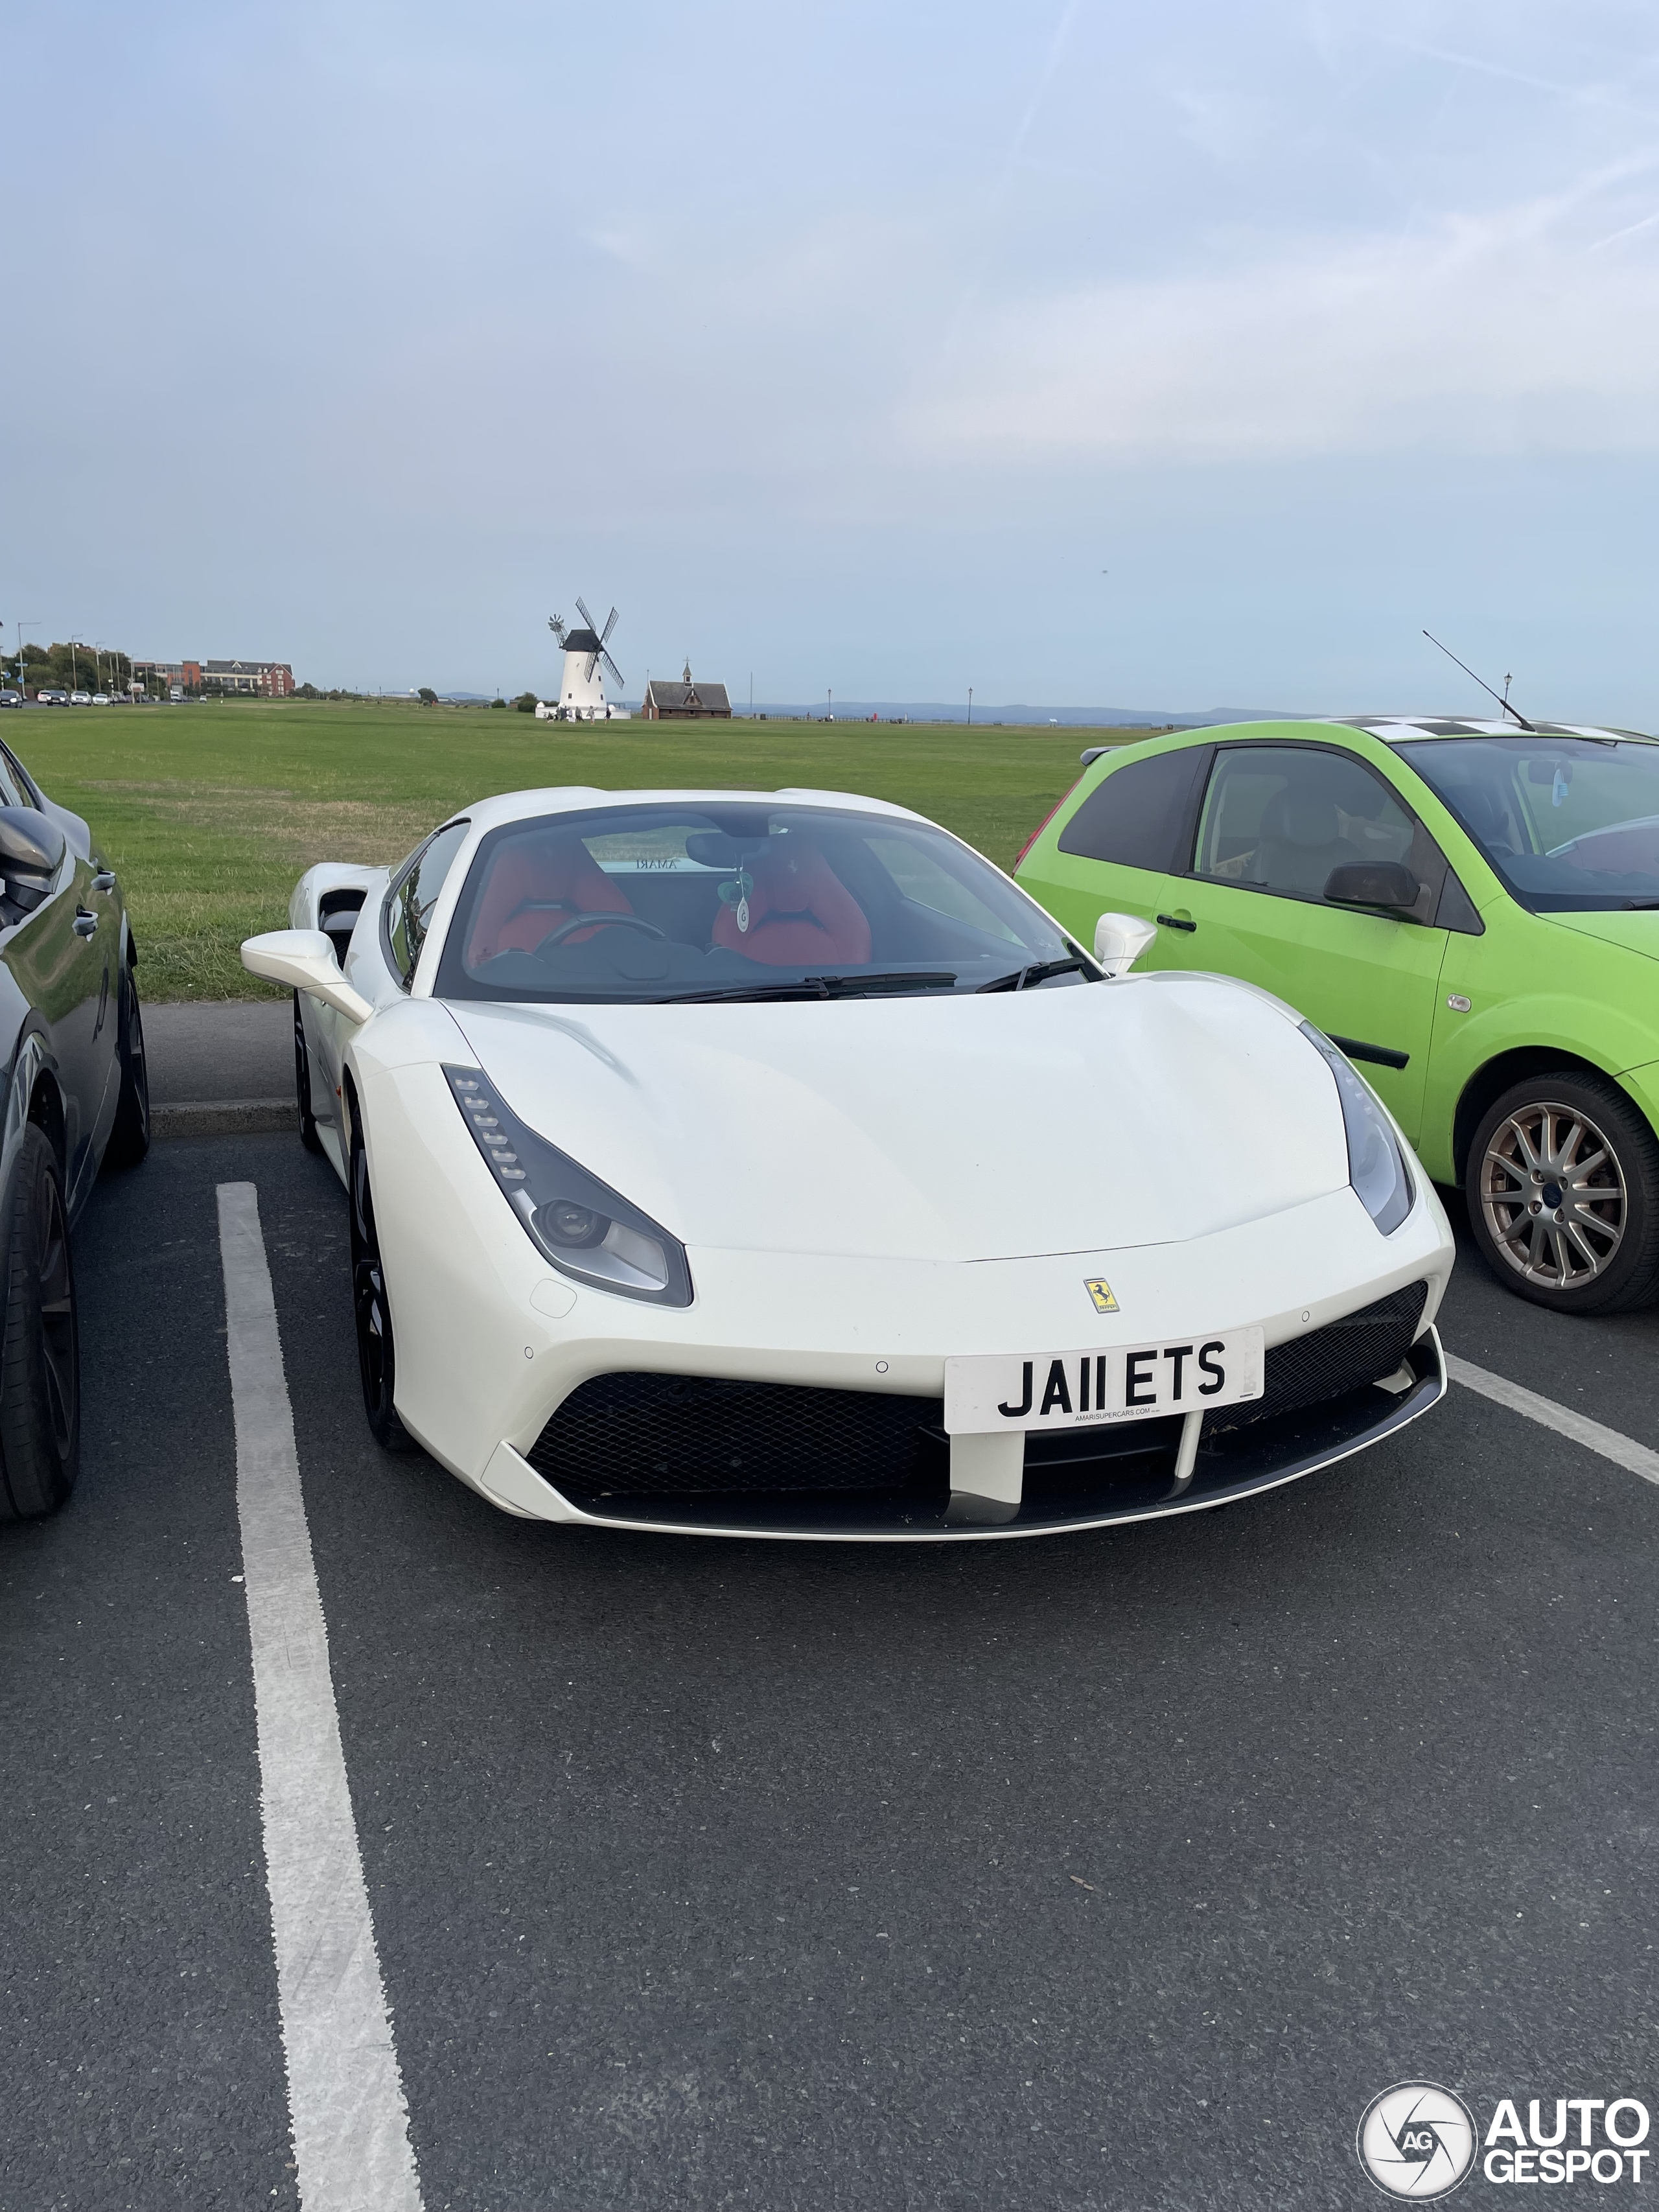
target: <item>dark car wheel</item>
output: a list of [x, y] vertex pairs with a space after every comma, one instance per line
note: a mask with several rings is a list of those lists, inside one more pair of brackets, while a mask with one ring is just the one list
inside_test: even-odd
[[79, 1467], [78, 1334], [68, 1218], [58, 1158], [43, 1131], [32, 1124], [25, 1131], [6, 1204], [8, 1237], [3, 1281], [5, 1301], [3, 1339], [0, 1343], [0, 1510], [6, 1517], [32, 1518], [52, 1513], [63, 1504], [74, 1487]]
[[1466, 1193], [1472, 1231], [1484, 1259], [1501, 1282], [1523, 1297], [1556, 1310], [1584, 1314], [1616, 1312], [1646, 1304], [1659, 1295], [1659, 1143], [1637, 1106], [1609, 1079], [1565, 1068], [1545, 1072], [1511, 1088], [1493, 1103], [1475, 1133], [1466, 1170]]
[[299, 1133], [302, 1145], [310, 1152], [320, 1153], [323, 1149], [313, 1110], [308, 1051], [303, 1028], [299, 993], [294, 993], [294, 1030], [296, 1093]]
[[138, 994], [131, 964], [123, 968], [120, 985], [118, 1034], [119, 1091], [115, 1119], [105, 1155], [105, 1163], [120, 1169], [137, 1165], [146, 1155], [150, 1145], [151, 1130], [146, 1054]]
[[365, 1151], [355, 1112], [349, 1158], [351, 1250], [355, 1320], [364, 1407], [368, 1425], [377, 1442], [390, 1451], [406, 1451], [413, 1445], [394, 1408], [395, 1348], [383, 1266], [378, 1244]]

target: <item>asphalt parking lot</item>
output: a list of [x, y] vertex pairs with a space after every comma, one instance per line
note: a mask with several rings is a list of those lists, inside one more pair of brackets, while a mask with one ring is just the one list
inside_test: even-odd
[[[216, 1191], [257, 1186], [363, 1869], [426, 2208], [1319, 2208], [1380, 2202], [1354, 2160], [1354, 2125], [1370, 2098], [1402, 2076], [1445, 2081], [1469, 2098], [1654, 2095], [1655, 1975], [1649, 1899], [1659, 1814], [1652, 1738], [1659, 1488], [1464, 1388], [1391, 1445], [1238, 1507], [1102, 1534], [945, 1548], [775, 1546], [558, 1531], [500, 1516], [427, 1461], [383, 1456], [358, 1407], [342, 1194], [330, 1170], [284, 1135], [173, 1140], [100, 1189], [76, 1236], [86, 1382], [82, 1486], [57, 1522], [0, 1532], [0, 2024], [7, 2066], [0, 2189], [4, 2211], [297, 2203], [268, 1893]], [[1449, 1350], [1659, 1449], [1658, 1317], [1571, 1325], [1510, 1299], [1465, 1255], [1442, 1322]]]

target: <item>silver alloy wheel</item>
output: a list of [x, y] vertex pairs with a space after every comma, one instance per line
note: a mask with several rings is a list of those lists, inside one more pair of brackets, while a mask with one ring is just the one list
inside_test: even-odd
[[1539, 1101], [1519, 1109], [1495, 1128], [1480, 1164], [1478, 1193], [1492, 1247], [1519, 1275], [1539, 1286], [1570, 1291], [1583, 1288], [1607, 1273], [1624, 1239], [1628, 1201], [1623, 1172], [1611, 1143], [1584, 1114], [1556, 1102]]

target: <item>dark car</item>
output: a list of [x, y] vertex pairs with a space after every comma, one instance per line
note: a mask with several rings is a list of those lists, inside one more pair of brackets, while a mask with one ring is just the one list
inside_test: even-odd
[[149, 1109], [142, 1024], [134, 975], [137, 954], [118, 881], [94, 847], [87, 823], [49, 799], [8, 748], [0, 745], [0, 1063], [7, 1070], [0, 1137], [0, 1520], [36, 1517], [57, 1510], [74, 1488], [80, 1455], [78, 1335], [70, 1233], [103, 1165], [136, 1165], [149, 1146]]

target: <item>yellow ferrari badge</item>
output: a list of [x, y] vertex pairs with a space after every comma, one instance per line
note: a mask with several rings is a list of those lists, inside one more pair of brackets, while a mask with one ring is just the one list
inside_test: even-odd
[[1085, 1279], [1085, 1286], [1091, 1297], [1097, 1311], [1103, 1314], [1114, 1313], [1120, 1310], [1109, 1284], [1104, 1278]]

